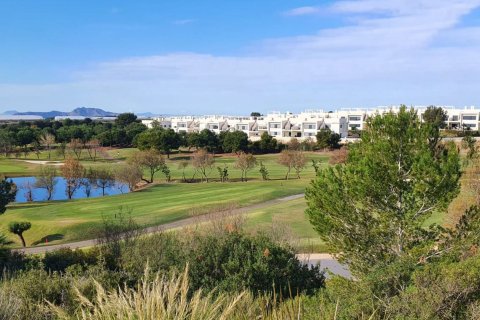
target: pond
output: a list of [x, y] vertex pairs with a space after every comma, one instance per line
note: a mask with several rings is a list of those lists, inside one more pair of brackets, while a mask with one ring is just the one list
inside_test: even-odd
[[[48, 193], [46, 189], [35, 187], [36, 177], [14, 177], [6, 179], [15, 183], [17, 187], [17, 192], [15, 202], [20, 203], [28, 202], [29, 195], [30, 193], [34, 201], [46, 201], [48, 198]], [[55, 180], [56, 181], [52, 195], [52, 200], [67, 200], [68, 198], [66, 192], [66, 180], [62, 177], [56, 177]], [[106, 187], [104, 191], [106, 196], [129, 193], [129, 187], [125, 184], [116, 182], [112, 185]], [[88, 187], [81, 185], [73, 194], [72, 199], [76, 199], [87, 198]], [[90, 185], [90, 198], [99, 197], [103, 197], [103, 190], [94, 183]]]

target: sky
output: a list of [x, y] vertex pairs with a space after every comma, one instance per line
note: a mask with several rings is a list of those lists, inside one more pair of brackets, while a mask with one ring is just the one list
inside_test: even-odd
[[308, 109], [337, 110], [343, 108], [358, 108], [404, 104], [411, 105], [425, 105], [480, 106], [480, 0], [341, 0], [337, 1], [267, 0], [256, 1], [194, 0], [161, 1], [155, 0], [0, 0], [0, 113], [9, 110], [28, 111], [71, 110], [77, 107], [96, 107], [115, 112], [150, 112], [158, 114], [248, 114], [252, 112], [286, 111], [299, 112]]

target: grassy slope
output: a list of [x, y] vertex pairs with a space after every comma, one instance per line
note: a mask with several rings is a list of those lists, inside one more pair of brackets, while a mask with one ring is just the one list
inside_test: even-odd
[[[145, 225], [153, 225], [167, 222], [187, 217], [198, 208], [213, 207], [223, 204], [234, 203], [241, 206], [262, 202], [271, 199], [302, 192], [314, 174], [310, 163], [302, 174], [302, 179], [280, 180], [285, 174], [285, 169], [276, 163], [277, 155], [267, 155], [257, 157], [263, 161], [270, 171], [271, 181], [260, 181], [260, 175], [257, 167], [248, 175], [254, 179], [246, 183], [237, 182], [227, 183], [181, 183], [159, 184], [147, 189], [130, 194], [101, 198], [56, 202], [46, 202], [12, 205], [0, 220], [0, 231], [6, 232], [6, 227], [10, 221], [30, 221], [33, 228], [25, 233], [28, 243], [44, 242], [44, 236], [49, 236], [49, 243], [56, 243], [91, 238], [94, 234], [95, 228], [101, 225], [103, 216], [117, 213], [121, 205], [131, 210], [136, 221]], [[237, 180], [240, 176], [238, 170], [233, 169], [234, 157], [219, 157], [216, 164], [220, 166], [227, 164], [230, 169], [230, 177]], [[169, 162], [173, 178], [180, 179], [182, 173], [175, 168], [179, 158], [172, 158]], [[317, 154], [308, 155], [325, 161], [327, 157]], [[193, 172], [191, 168], [187, 168], [187, 176], [191, 176]], [[157, 181], [162, 177], [160, 172], [157, 176]], [[12, 240], [17, 241], [15, 237], [10, 235]], [[217, 172], [212, 171], [212, 177]], [[121, 152], [131, 152], [127, 150]]]
[[305, 199], [300, 199], [292, 200], [266, 208], [255, 210], [246, 214], [246, 230], [253, 231], [263, 231], [270, 232], [274, 229], [285, 234], [285, 236], [290, 238], [297, 248], [298, 252], [326, 252], [326, 247], [308, 220], [305, 211], [307, 207]]

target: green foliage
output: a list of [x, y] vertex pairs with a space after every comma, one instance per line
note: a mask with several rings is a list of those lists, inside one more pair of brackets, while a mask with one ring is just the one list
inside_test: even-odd
[[[284, 294], [288, 294], [288, 289], [311, 292], [322, 287], [324, 282], [323, 274], [316, 268], [311, 269], [297, 260], [292, 249], [275, 243], [264, 235], [250, 236], [238, 231], [225, 232], [210, 232], [206, 234], [196, 233], [190, 236], [183, 235], [165, 234], [154, 235], [140, 240], [125, 247], [121, 255], [121, 259], [123, 268], [133, 274], [141, 273], [147, 260], [151, 269], [155, 271], [175, 269], [180, 271], [188, 264], [192, 290], [202, 289], [208, 291], [217, 288], [222, 291], [235, 292], [248, 289], [255, 293], [259, 292], [270, 291], [273, 285]], [[229, 224], [225, 228], [233, 228]]]
[[442, 210], [458, 192], [458, 182], [460, 175], [459, 154], [452, 144], [431, 146], [426, 142], [432, 135], [431, 128], [420, 123], [415, 112], [402, 107], [398, 114], [390, 113], [379, 115], [368, 120], [367, 128], [363, 133], [361, 142], [351, 145], [346, 164], [327, 168], [319, 172], [316, 179], [307, 189], [306, 195], [309, 207], [307, 211], [311, 222], [324, 240], [336, 252], [340, 252], [341, 261], [347, 262], [352, 270], [359, 276], [366, 274], [377, 266], [387, 264], [404, 255], [417, 244], [429, 240], [437, 234], [434, 230], [425, 230], [423, 224], [434, 210]]
[[31, 223], [29, 222], [11, 222], [9, 225], [9, 231], [14, 234], [18, 235], [22, 242], [23, 247], [27, 246], [26, 245], [25, 240], [23, 236], [23, 233], [31, 228]]
[[137, 121], [137, 117], [135, 114], [131, 113], [121, 113], [123, 114], [119, 114], [115, 120], [115, 123], [120, 126], [123, 127], [125, 127]]
[[431, 124], [434, 128], [441, 129], [445, 128], [447, 119], [448, 119], [447, 112], [440, 107], [430, 106], [429, 106], [424, 113], [422, 118], [425, 123]]
[[271, 136], [266, 132], [263, 132], [260, 138], [259, 146], [261, 152], [266, 153], [274, 152], [278, 151], [278, 147], [277, 140]]
[[468, 134], [463, 137], [462, 142], [462, 148], [466, 149], [467, 151], [467, 156], [466, 154], [467, 161], [469, 161], [475, 158], [478, 154], [478, 147], [476, 146], [476, 142], [477, 140], [469, 134]]
[[0, 215], [4, 213], [6, 211], [6, 207], [9, 203], [14, 201], [16, 195], [17, 189], [14, 183], [6, 181], [7, 180], [1, 180], [0, 183]]
[[247, 134], [242, 131], [235, 131], [231, 132], [228, 132], [224, 135], [223, 140], [222, 147], [225, 152], [229, 152], [236, 153], [243, 151], [247, 151], [248, 143], [248, 138]]
[[264, 164], [263, 161], [260, 161], [260, 167], [259, 171], [262, 177], [262, 181], [263, 179], [264, 181], [269, 179], [269, 174], [268, 170]]
[[45, 270], [49, 272], [57, 271], [60, 272], [65, 272], [67, 268], [75, 265], [84, 266], [93, 265], [98, 262], [98, 250], [93, 249], [87, 250], [73, 250], [69, 248], [63, 248], [53, 251], [46, 252], [44, 257], [42, 261]]
[[329, 148], [331, 149], [335, 149], [339, 147], [339, 143], [341, 139], [340, 135], [336, 133], [331, 131], [328, 127], [317, 132], [316, 136], [317, 140], [317, 144], [320, 149], [325, 149]]
[[179, 148], [181, 143], [181, 136], [172, 129], [153, 128], [143, 132], [137, 136], [136, 141], [137, 147], [141, 150], [155, 149], [161, 151], [165, 153], [169, 156], [172, 150]]

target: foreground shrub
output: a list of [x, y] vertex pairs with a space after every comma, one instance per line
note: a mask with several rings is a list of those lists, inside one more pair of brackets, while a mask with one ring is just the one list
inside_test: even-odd
[[192, 290], [200, 289], [209, 291], [215, 288], [223, 292], [236, 292], [248, 289], [254, 293], [271, 292], [274, 286], [282, 295], [288, 295], [290, 290], [311, 293], [324, 286], [324, 274], [316, 267], [310, 267], [301, 263], [295, 256], [294, 250], [285, 245], [280, 245], [263, 235], [250, 236], [239, 231], [228, 231], [221, 233], [206, 233], [194, 232], [190, 234], [180, 233], [159, 234], [139, 239], [135, 243], [125, 247], [122, 253], [122, 269], [131, 274], [140, 274], [147, 260], [153, 271], [183, 270], [188, 263]]
[[93, 265], [97, 263], [98, 257], [97, 258], [98, 251], [93, 249], [87, 250], [73, 250], [69, 248], [62, 248], [48, 253], [46, 253], [43, 259], [44, 268], [48, 271], [59, 271], [64, 272], [66, 268], [74, 265], [88, 266], [86, 265]]
[[0, 320], [6, 320], [13, 319], [16, 315], [18, 312], [20, 300], [19, 302], [15, 297], [4, 290], [0, 289]]
[[[167, 319], [216, 319], [230, 319], [234, 312], [239, 301], [246, 298], [248, 294], [244, 292], [234, 296], [220, 295], [215, 295], [211, 292], [207, 294], [203, 294], [202, 290], [195, 291], [192, 295], [189, 295], [188, 268], [184, 273], [178, 276], [174, 276], [170, 279], [157, 275], [153, 281], [149, 281], [148, 273], [135, 289], [125, 288], [108, 292], [97, 282], [96, 287], [97, 294], [94, 300], [89, 299], [76, 290], [77, 297], [80, 302], [80, 309], [76, 315], [81, 319]], [[74, 319], [71, 315], [60, 307], [51, 304], [52, 308], [61, 319]]]

